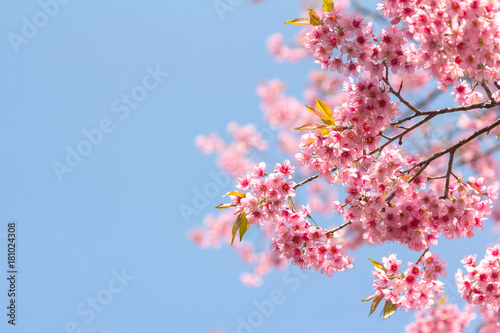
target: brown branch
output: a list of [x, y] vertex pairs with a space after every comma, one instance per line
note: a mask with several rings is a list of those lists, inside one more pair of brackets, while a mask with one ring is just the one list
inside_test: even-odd
[[297, 183], [294, 187], [293, 185], [293, 189], [295, 189], [315, 179], [319, 177], [319, 175], [316, 175], [309, 177], [303, 181], [299, 183]]
[[437, 177], [427, 177], [427, 180], [433, 180], [442, 179], [446, 178], [446, 175]]
[[416, 172], [416, 174], [411, 177], [408, 181], [408, 183], [410, 183], [420, 175], [427, 167], [430, 163], [431, 162], [423, 164], [421, 168]]
[[328, 235], [329, 234], [333, 234], [337, 231], [338, 231], [351, 224], [353, 222], [347, 222], [338, 227], [331, 230], [329, 230], [325, 233]]
[[448, 167], [446, 175], [446, 179], [444, 193], [443, 198], [445, 198], [448, 196], [450, 180], [450, 176], [452, 172], [453, 161], [455, 152], [455, 150], [454, 150], [450, 152], [450, 155], [448, 163]]
[[421, 255], [415, 263], [416, 266], [420, 261], [421, 261], [424, 256], [428, 251], [430, 248], [430, 247], [426, 249]]
[[428, 164], [434, 160], [448, 153], [455, 152], [459, 148], [471, 141], [480, 135], [488, 132], [500, 124], [500, 119], [497, 119], [495, 122], [475, 132], [468, 137], [461, 140], [456, 144], [452, 146], [447, 149], [435, 154], [426, 160], [419, 163], [412, 168], [406, 171], [409, 171], [415, 168], [423, 165]]
[[394, 90], [388, 80], [388, 78], [382, 78], [382, 79], [387, 86], [389, 87], [389, 91], [399, 99], [401, 103], [402, 103], [415, 113], [417, 114], [421, 114], [423, 112], [421, 111], [412, 105], [402, 97], [398, 91]]
[[378, 151], [380, 151], [388, 145], [394, 141], [398, 139], [402, 139], [404, 135], [405, 135], [410, 132], [414, 129], [429, 121], [430, 120], [435, 117], [434, 115], [430, 115], [416, 123], [400, 133], [390, 138], [383, 144], [368, 154], [370, 154], [370, 155]]
[[481, 84], [485, 91], [490, 101], [495, 102], [493, 96], [492, 98], [492, 94], [488, 86], [484, 80], [481, 83]]
[[487, 102], [473, 104], [462, 106], [451, 107], [437, 110], [433, 111], [424, 111], [419, 114], [415, 114], [402, 119], [390, 124], [393, 126], [400, 124], [407, 121], [419, 116], [425, 116], [434, 115], [434, 116], [442, 114], [457, 112], [462, 111], [466, 111], [484, 108], [491, 108], [500, 105], [500, 102], [485, 101]]

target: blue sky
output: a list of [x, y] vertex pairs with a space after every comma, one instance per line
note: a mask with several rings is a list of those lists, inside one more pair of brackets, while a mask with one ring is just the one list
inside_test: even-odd
[[[411, 314], [398, 313], [389, 320], [381, 321], [379, 317], [367, 318], [369, 305], [358, 301], [371, 294], [371, 270], [366, 257], [380, 258], [393, 249], [413, 262], [416, 257], [399, 247], [366, 248], [355, 253], [358, 264], [354, 270], [329, 278], [313, 272], [305, 274], [292, 269], [271, 274], [259, 289], [248, 289], [239, 284], [238, 275], [246, 268], [229, 249], [202, 251], [187, 241], [186, 232], [201, 223], [202, 217], [222, 200], [215, 198], [198, 210], [200, 214], [187, 220], [180, 215], [179, 205], [192, 205], [195, 192], [211, 181], [210, 172], [217, 172], [213, 157], [201, 155], [194, 146], [194, 137], [200, 133], [224, 132], [228, 121], [263, 124], [254, 88], [260, 79], [279, 78], [288, 83], [290, 93], [299, 94], [312, 61], [304, 61], [298, 64], [276, 64], [265, 49], [265, 37], [279, 30], [291, 39], [297, 29], [281, 23], [297, 16], [298, 0], [279, 0], [253, 5], [246, 1], [232, 1], [231, 10], [219, 17], [211, 1], [118, 1], [88, 2], [73, 0], [55, 7], [53, 1], [26, 1], [0, 4], [1, 92], [0, 153], [4, 161], [0, 168], [0, 248], [6, 252], [7, 222], [17, 221], [17, 267], [16, 328], [8, 324], [5, 314], [1, 313], [1, 332], [37, 332], [48, 333], [105, 331], [111, 333], [146, 332], [208, 332], [216, 328], [235, 333], [241, 320], [248, 320], [260, 305], [275, 299], [274, 308], [253, 331], [258, 332], [304, 331], [349, 332], [400, 331], [412, 318]], [[462, 259], [466, 243], [468, 253], [484, 253], [484, 244], [494, 241], [484, 233], [475, 241], [442, 242], [450, 262]], [[5, 278], [0, 285], [0, 306], [6, 314], [8, 284]], [[0, 261], [2, 273], [7, 275], [5, 254]], [[231, 189], [231, 185], [220, 188], [221, 195]], [[81, 159], [70, 155], [80, 151]], [[51, 15], [43, 15], [43, 6]]]

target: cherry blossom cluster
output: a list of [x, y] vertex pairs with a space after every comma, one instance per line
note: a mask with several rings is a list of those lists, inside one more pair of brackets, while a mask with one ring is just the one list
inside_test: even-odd
[[483, 321], [480, 326], [481, 328], [481, 333], [499, 333], [500, 331], [500, 311], [493, 312], [493, 311], [483, 308], [485, 307], [480, 307], [480, 313], [483, 320]]
[[326, 229], [312, 225], [307, 221], [307, 217], [311, 215], [308, 207], [304, 207], [301, 211], [296, 212], [289, 210], [282, 210], [275, 227], [277, 238], [273, 238], [271, 249], [275, 251], [282, 259], [290, 260], [291, 264], [295, 265], [301, 269], [310, 269], [319, 270], [328, 276], [332, 276], [334, 272], [340, 272], [353, 267], [352, 263], [353, 259], [350, 255], [346, 255], [342, 249], [342, 242], [332, 234], [328, 234]]
[[[275, 33], [267, 38], [266, 44], [270, 53], [274, 56], [277, 61], [282, 61], [286, 60], [292, 62], [294, 62], [304, 58], [310, 55], [308, 51], [302, 47], [297, 47], [293, 48], [284, 44], [283, 42], [284, 38], [281, 33]], [[299, 36], [299, 41], [303, 37]], [[301, 33], [305, 35], [305, 31]]]
[[[494, 160], [491, 154], [479, 154], [484, 150], [489, 148], [478, 139], [470, 143], [470, 149], [460, 151], [463, 160], [468, 161], [470, 165], [476, 172], [480, 173], [482, 177], [489, 181], [497, 181], [500, 177], [500, 175], [497, 164]], [[457, 124], [462, 134], [459, 138], [460, 139], [470, 134], [495, 121], [497, 115], [491, 111], [485, 114], [478, 114], [470, 115], [462, 114], [458, 119]], [[497, 135], [500, 133], [499, 129], [495, 129], [491, 131], [491, 135]]]
[[459, 269], [455, 276], [459, 291], [461, 295], [468, 303], [476, 305], [493, 312], [498, 312], [500, 309], [500, 243], [487, 248], [485, 257], [477, 265], [476, 260], [476, 255], [466, 257], [461, 261], [465, 265], [466, 273]]
[[440, 89], [446, 91], [448, 85], [452, 84], [466, 90], [471, 88], [464, 81], [460, 86], [457, 79], [467, 76], [478, 81], [486, 80], [492, 83], [500, 78], [500, 15], [500, 5], [499, 1], [483, 0], [436, 0], [432, 1], [412, 0], [386, 0], [378, 8], [386, 17], [393, 18], [393, 24], [402, 21], [405, 25], [405, 32], [407, 36], [421, 44], [413, 60], [430, 72], [438, 81]]
[[[282, 269], [286, 267], [287, 261], [279, 258], [276, 253], [267, 249], [259, 251], [250, 243], [245, 241], [234, 244], [232, 248], [236, 251], [243, 262], [253, 266], [253, 272], [245, 272], [240, 275], [240, 279], [243, 284], [248, 287], [259, 287], [262, 283], [262, 277], [269, 273], [273, 269]], [[199, 227], [194, 229], [189, 232], [188, 236], [195, 244], [204, 249], [211, 248], [218, 248], [223, 244], [231, 244], [231, 230], [235, 218], [233, 212], [223, 212], [217, 216], [209, 215], [204, 218], [204, 227]], [[271, 226], [262, 229], [268, 238], [274, 234], [274, 228]]]
[[243, 177], [237, 179], [237, 188], [249, 192], [243, 193], [231, 194], [232, 202], [236, 213], [244, 213], [249, 224], [266, 225], [273, 225], [276, 234], [272, 239], [271, 249], [282, 259], [287, 260], [302, 269], [312, 268], [330, 276], [335, 272], [340, 272], [353, 267], [352, 262], [353, 258], [342, 251], [342, 242], [332, 234], [328, 234], [326, 229], [316, 226], [312, 226], [307, 220], [310, 215], [310, 207], [303, 207], [301, 211], [296, 211], [293, 203], [287, 204], [286, 200], [295, 196], [294, 183], [286, 180], [292, 177], [295, 169], [287, 159], [283, 164], [276, 163], [274, 172], [269, 175], [266, 174], [266, 163], [261, 163]]
[[199, 135], [195, 141], [197, 146], [200, 151], [206, 154], [216, 153], [218, 157], [217, 164], [219, 168], [228, 173], [231, 177], [236, 177], [252, 167], [255, 164], [249, 156], [252, 150], [262, 151], [267, 149], [267, 142], [262, 137], [253, 124], [241, 126], [233, 122], [228, 124], [227, 129], [233, 138], [233, 142], [229, 143], [225, 143], [218, 134], [214, 133], [207, 135]]
[[255, 166], [252, 172], [247, 172], [245, 176], [238, 178], [236, 187], [247, 192], [242, 195], [231, 195], [232, 203], [236, 208], [235, 213], [244, 212], [249, 224], [263, 225], [266, 221], [275, 221], [277, 215], [286, 205], [285, 200], [295, 196], [295, 182], [292, 181], [288, 182], [287, 179], [291, 178], [295, 169], [287, 159], [283, 164], [277, 163], [274, 172], [269, 175], [266, 174], [266, 164], [263, 162]]
[[335, 123], [327, 136], [317, 132], [303, 135], [300, 144], [301, 152], [295, 156], [302, 165], [308, 165], [311, 170], [316, 172], [331, 184], [333, 183], [332, 171], [337, 168], [342, 168], [352, 165], [354, 160], [360, 157], [366, 150], [370, 151], [376, 148], [380, 141], [378, 134], [390, 125], [390, 121], [401, 113], [396, 102], [391, 102], [388, 93], [379, 86], [378, 81], [359, 78], [357, 83], [351, 82], [345, 84], [347, 102], [332, 110], [332, 117]]
[[[280, 268], [288, 262], [302, 269], [314, 269], [329, 276], [353, 267], [353, 258], [345, 253], [363, 243], [378, 244], [396, 241], [414, 251], [426, 251], [416, 263], [408, 263], [406, 270], [400, 270], [401, 262], [394, 253], [383, 259], [383, 264], [374, 262], [374, 294], [370, 299], [390, 305], [384, 317], [397, 309], [427, 311], [418, 313], [415, 322], [407, 326], [407, 332], [462, 332], [474, 317], [473, 306], [467, 306], [463, 312], [453, 305], [438, 306], [438, 297], [444, 288], [438, 276], [445, 276], [447, 263], [428, 251], [441, 235], [448, 239], [470, 237], [483, 228], [487, 217], [492, 216], [492, 203], [497, 199], [498, 171], [492, 155], [500, 145], [492, 142], [484, 154], [483, 134], [498, 134], [498, 114], [493, 111], [500, 101], [500, 33], [500, 2], [496, 0], [384, 0], [378, 9], [393, 22], [388, 28], [375, 33], [372, 23], [365, 22], [363, 16], [346, 12], [346, 0], [334, 3], [324, 0], [324, 12], [309, 11], [310, 19], [294, 20], [300, 24], [312, 24], [300, 32], [297, 39], [304, 48], [294, 48], [284, 45], [282, 35], [276, 33], [267, 40], [268, 48], [277, 60], [294, 61], [311, 55], [323, 72], [312, 72], [304, 96], [310, 113], [298, 99], [284, 94], [284, 84], [278, 80], [261, 83], [257, 89], [265, 119], [278, 133], [277, 137], [283, 152], [296, 158], [300, 166], [296, 172], [308, 178], [298, 184], [292, 181], [295, 170], [287, 160], [268, 175], [265, 162], [255, 165], [249, 155], [250, 150], [266, 150], [266, 145], [253, 126], [241, 127], [233, 124], [228, 128], [234, 139], [233, 143], [227, 144], [215, 134], [197, 137], [197, 145], [204, 153], [217, 153], [219, 167], [237, 178], [237, 191], [230, 192], [231, 203], [219, 205], [234, 211], [206, 221], [207, 228], [193, 231], [190, 236], [199, 246], [212, 247], [231, 242], [238, 228], [241, 237], [250, 225], [256, 225], [272, 243], [269, 251], [259, 252], [246, 242], [236, 242], [234, 246], [243, 261], [255, 266], [254, 272], [241, 274], [240, 278], [246, 286], [259, 286], [262, 282], [261, 277], [273, 268]], [[458, 271], [456, 278], [462, 298], [479, 307], [486, 322], [482, 328], [484, 332], [500, 331], [500, 244], [489, 248], [485, 257], [478, 265], [473, 255], [463, 259], [467, 272]], [[459, 106], [433, 111], [420, 111], [426, 108], [410, 101], [412, 91], [422, 89], [436, 78], [439, 90], [447, 91], [450, 85], [454, 86], [452, 94]], [[452, 135], [436, 144], [421, 140], [425, 147], [418, 156], [406, 142], [422, 134], [433, 134], [430, 120], [438, 116], [442, 121], [442, 131]], [[318, 226], [311, 216], [311, 211], [327, 214], [333, 209], [345, 219], [340, 227], [328, 229]], [[306, 206], [294, 207], [295, 190], [306, 183], [309, 193]], [[341, 204], [326, 184], [342, 186], [346, 194]], [[467, 166], [481, 176], [463, 178], [454, 166]], [[407, 106], [411, 114], [395, 119], [401, 114], [400, 105]], [[309, 132], [299, 137], [294, 128]], [[452, 115], [447, 121], [445, 126], [442, 114]], [[402, 144], [405, 139], [405, 151], [394, 143]], [[337, 90], [343, 81], [344, 91]], [[468, 111], [459, 118], [453, 115]], [[396, 97], [397, 103], [391, 100], [390, 94]], [[320, 22], [312, 20], [318, 14]], [[316, 177], [326, 181], [318, 183]]]
[[403, 157], [400, 150], [393, 146], [387, 146], [376, 159], [372, 156], [364, 158], [357, 168], [349, 168], [338, 174], [338, 181], [348, 185], [345, 189], [347, 195], [344, 205], [338, 205], [339, 212], [343, 214], [345, 219], [353, 224], [361, 224], [364, 230], [363, 238], [372, 244], [393, 241], [407, 245], [410, 250], [420, 251], [438, 243], [436, 237], [443, 235], [449, 239], [453, 238], [470, 237], [474, 236], [474, 228], [483, 229], [483, 222], [490, 213], [492, 201], [496, 199], [496, 187], [492, 186], [487, 187], [483, 184], [484, 180], [471, 177], [468, 182], [450, 181], [449, 190], [446, 198], [440, 197], [432, 190], [424, 191], [427, 176], [425, 171], [416, 174], [418, 157], [414, 156]]
[[307, 34], [307, 38], [304, 44], [305, 48], [312, 51], [315, 62], [320, 64], [322, 69], [340, 73], [347, 77], [357, 77], [363, 71], [369, 72], [371, 79], [379, 79], [383, 77], [385, 68], [390, 68], [392, 73], [414, 73], [417, 67], [415, 60], [416, 50], [414, 45], [407, 43], [404, 33], [395, 26], [382, 30], [379, 38], [373, 36], [373, 24], [364, 22], [362, 15], [348, 15], [338, 8], [334, 8], [331, 12], [321, 13], [322, 24], [317, 26]]
[[398, 308], [406, 310], [416, 310], [429, 309], [435, 302], [443, 289], [443, 283], [437, 279], [439, 275], [446, 276], [445, 266], [447, 265], [438, 258], [437, 253], [433, 254], [427, 251], [421, 261], [421, 265], [409, 262], [405, 271], [401, 273], [399, 268], [402, 262], [395, 254], [383, 258], [383, 266], [376, 265], [373, 274], [375, 280], [373, 286], [375, 291], [374, 298], [381, 298], [389, 301]]
[[257, 93], [261, 99], [261, 108], [264, 114], [266, 121], [274, 128], [278, 128], [290, 130], [303, 124], [312, 121], [313, 117], [304, 112], [304, 105], [297, 98], [284, 95], [285, 86], [280, 80], [269, 80], [271, 81], [261, 83], [257, 88]]
[[317, 99], [324, 100], [329, 105], [340, 105], [345, 102], [346, 96], [345, 92], [341, 89], [344, 82], [344, 78], [339, 76], [335, 76], [323, 71], [313, 71], [309, 73], [309, 81], [307, 86], [304, 91], [304, 98], [307, 105], [314, 105]]
[[462, 313], [455, 304], [448, 304], [441, 306], [434, 306], [426, 312], [422, 311], [417, 312], [415, 319], [415, 321], [405, 327], [405, 331], [409, 333], [432, 333], [436, 332], [457, 333], [465, 332], [465, 329], [469, 326], [471, 321], [476, 317], [473, 306], [467, 305]]

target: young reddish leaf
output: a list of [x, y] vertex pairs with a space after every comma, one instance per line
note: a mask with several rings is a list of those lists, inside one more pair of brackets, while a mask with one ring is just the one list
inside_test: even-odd
[[303, 18], [298, 18], [290, 21], [284, 22], [284, 24], [299, 25], [311, 25], [310, 20], [311, 19]]
[[[232, 236], [231, 245], [233, 245], [234, 239], [237, 232], [240, 228], [242, 223], [248, 223], [247, 219], [246, 218], [246, 214], [243, 212], [241, 212], [233, 225], [232, 230]], [[240, 231], [240, 242], [242, 237], [241, 234], [241, 229]]]
[[226, 209], [232, 207], [233, 205], [229, 203], [222, 203], [216, 206], [215, 207], [215, 208], [220, 209]]
[[383, 314], [383, 318], [385, 319], [389, 317], [396, 312], [397, 308], [390, 300], [386, 300], [382, 313]]
[[232, 196], [237, 196], [241, 198], [243, 198], [247, 195], [244, 193], [243, 193], [235, 191], [232, 191], [227, 193], [223, 196], [234, 195]]
[[334, 5], [333, 0], [323, 0], [323, 11], [326, 12], [332, 11], [334, 9]]
[[383, 264], [377, 261], [373, 260], [369, 258], [367, 258], [371, 261], [375, 268], [376, 268], [385, 272], [387, 272], [387, 270], [383, 265]]
[[310, 24], [314, 26], [318, 26], [323, 24], [323, 23], [319, 17], [315, 12], [314, 9], [311, 8], [307, 11], [309, 12], [310, 20]]
[[369, 316], [375, 311], [378, 306], [380, 302], [383, 298], [383, 296], [380, 296], [376, 297], [373, 301], [371, 305], [371, 307], [370, 311]]

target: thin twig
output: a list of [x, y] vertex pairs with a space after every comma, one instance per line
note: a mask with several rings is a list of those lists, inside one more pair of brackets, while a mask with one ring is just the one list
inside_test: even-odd
[[370, 154], [370, 155], [378, 151], [380, 151], [392, 142], [398, 139], [402, 139], [402, 137], [414, 129], [429, 121], [430, 120], [436, 116], [434, 115], [430, 115], [416, 123], [400, 133], [399, 134], [392, 137], [387, 141], [383, 144], [368, 154]]
[[482, 86], [486, 92], [487, 95], [490, 101], [494, 103], [495, 102], [492, 96], [492, 94], [488, 86], [484, 80], [481, 83]]
[[426, 249], [421, 255], [415, 263], [415, 265], [417, 265], [428, 251], [430, 248], [430, 247]]
[[452, 146], [447, 149], [435, 154], [429, 158], [417, 164], [412, 168], [406, 171], [407, 172], [415, 168], [423, 165], [428, 164], [434, 160], [446, 154], [451, 152], [455, 152], [457, 149], [471, 141], [480, 135], [488, 132], [500, 124], [500, 119], [497, 119], [495, 122], [475, 132], [468, 137], [461, 140], [456, 144]]
[[382, 78], [382, 79], [387, 86], [389, 87], [389, 91], [397, 97], [400, 101], [402, 103], [415, 113], [417, 114], [421, 114], [422, 112], [403, 98], [399, 93], [393, 89], [388, 80], [388, 78]]
[[391, 126], [395, 126], [419, 116], [437, 115], [456, 112], [462, 111], [466, 111], [484, 108], [491, 108], [500, 105], [500, 102], [485, 101], [487, 102], [473, 104], [469, 105], [452, 107], [430, 111], [423, 111], [419, 114], [415, 114], [404, 118], [397, 121], [391, 124]]
[[329, 234], [333, 234], [337, 231], [338, 231], [351, 224], [352, 222], [348, 221], [350, 222], [347, 222], [336, 228], [331, 230], [329, 230], [325, 233], [328, 235]]
[[445, 186], [443, 198], [447, 198], [449, 190], [450, 178], [450, 176], [452, 172], [453, 161], [455, 152], [455, 150], [451, 151], [450, 150], [450, 155], [448, 165], [448, 169], [447, 169]]
[[303, 181], [293, 186], [293, 189], [295, 189], [315, 179], [319, 177], [319, 175], [315, 175], [310, 177], [309, 177]]

